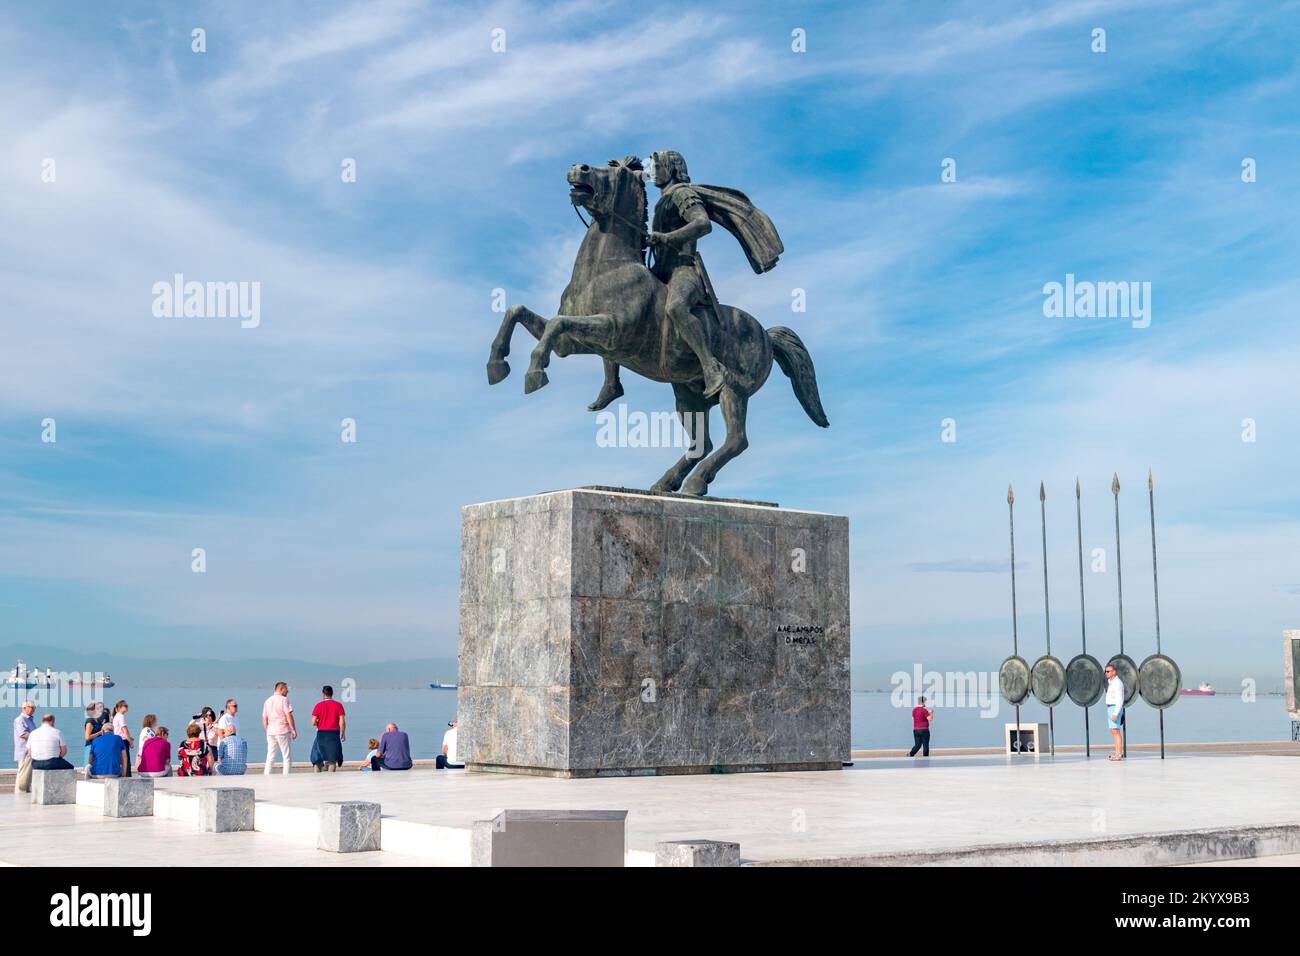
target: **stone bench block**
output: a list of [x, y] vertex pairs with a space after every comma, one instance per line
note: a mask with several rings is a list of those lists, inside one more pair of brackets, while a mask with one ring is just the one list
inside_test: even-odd
[[38, 769], [32, 771], [31, 790], [31, 803], [41, 805], [53, 805], [74, 804], [76, 800], [77, 771], [73, 769], [55, 770], [44, 770]]
[[623, 867], [625, 863], [627, 811], [575, 810], [504, 810], [491, 820], [474, 822], [471, 839], [471, 865], [502, 867]]
[[655, 867], [738, 867], [740, 863], [740, 844], [732, 842], [709, 840], [658, 841], [655, 845]]
[[199, 829], [203, 832], [226, 832], [249, 831], [254, 830], [255, 800], [255, 790], [251, 788], [213, 787], [202, 790], [199, 797]]
[[357, 801], [342, 801], [322, 803], [319, 810], [318, 848], [333, 852], [351, 852], [376, 851], [380, 849], [381, 823], [381, 807], [380, 803]]
[[103, 779], [103, 815], [111, 817], [129, 817], [152, 816], [154, 808], [154, 782], [153, 778], [135, 777]]

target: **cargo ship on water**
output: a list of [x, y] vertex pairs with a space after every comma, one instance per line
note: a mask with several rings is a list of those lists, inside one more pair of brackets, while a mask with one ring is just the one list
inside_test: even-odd
[[1202, 682], [1197, 689], [1184, 688], [1180, 693], [1181, 696], [1216, 696], [1216, 692], [1212, 686], [1207, 682]]
[[[108, 674], [60, 674], [48, 667], [42, 671], [40, 668], [29, 669], [20, 658], [11, 670], [5, 681], [7, 687], [20, 690], [41, 689], [52, 690], [60, 686], [75, 689], [104, 689], [113, 687], [115, 683]], [[61, 685], [60, 678], [66, 678]]]

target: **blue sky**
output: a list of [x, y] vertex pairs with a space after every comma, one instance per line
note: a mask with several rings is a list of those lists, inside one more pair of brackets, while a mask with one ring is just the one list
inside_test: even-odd
[[[1084, 483], [1084, 547], [1113, 549], [1110, 473], [1122, 476], [1127, 641], [1135, 658], [1154, 649], [1144, 474], [1157, 475], [1164, 639], [1187, 676], [1253, 674], [1267, 687], [1280, 681], [1279, 631], [1300, 625], [1296, 297], [1300, 6], [1243, 2], [761, 5], [461, 4], [381, 1], [304, 7], [239, 3], [28, 6], [0, 23], [0, 641], [144, 655], [295, 656], [334, 662], [455, 654], [459, 505], [588, 483], [646, 486], [665, 469], [670, 451], [597, 448], [589, 402], [601, 378], [595, 358], [556, 360], [547, 389], [525, 398], [519, 374], [489, 389], [482, 369], [498, 320], [491, 291], [552, 314], [581, 236], [563, 181], [569, 164], [677, 147], [699, 181], [741, 187], [775, 219], [788, 251], [772, 274], [754, 276], [725, 232], [702, 243], [720, 297], [801, 335], [814, 355], [831, 429], [811, 426], [779, 374], [751, 403], [751, 448], [719, 476], [713, 492], [847, 514], [852, 523], [854, 662], [997, 663], [1010, 649], [1004, 490], [1018, 488], [1022, 647], [1042, 651], [1041, 568], [1035, 488], [1047, 482], [1054, 648], [1067, 657], [1079, 643], [1072, 482]], [[153, 317], [151, 286], [179, 272], [195, 279], [262, 283], [262, 324]], [[1042, 286], [1065, 278], [1152, 283], [1152, 322], [1044, 318]], [[1093, 652], [1114, 651], [1114, 562], [1086, 580]], [[626, 375], [631, 408], [668, 409], [670, 389]], [[191, 548], [206, 548], [208, 573], [190, 573]], [[359, 442], [339, 442], [342, 418], [357, 419]], [[58, 443], [40, 442], [45, 417], [57, 419]], [[191, 53], [192, 28], [206, 29], [207, 53]], [[806, 289], [808, 312], [791, 314], [793, 288]], [[341, 182], [340, 162], [356, 159], [357, 182]], [[939, 181], [946, 157], [957, 160], [957, 182]], [[940, 441], [944, 418], [957, 420], [957, 442]], [[1243, 158], [1257, 161], [1257, 182], [1241, 182]], [[791, 51], [793, 29], [806, 30], [807, 52]], [[1091, 51], [1095, 27], [1106, 30], [1106, 53]], [[1257, 441], [1242, 442], [1243, 419], [1256, 420]], [[55, 159], [56, 181], [41, 182], [44, 159]]]

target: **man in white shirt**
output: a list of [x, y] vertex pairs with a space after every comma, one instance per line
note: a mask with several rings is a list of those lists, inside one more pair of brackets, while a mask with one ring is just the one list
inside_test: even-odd
[[463, 765], [458, 763], [457, 741], [458, 733], [458, 720], [453, 719], [449, 724], [449, 730], [444, 733], [441, 752], [436, 759], [436, 769], [463, 769]]
[[33, 770], [64, 769], [74, 769], [73, 765], [66, 760], [67, 747], [61, 732], [54, 726], [55, 718], [53, 714], [44, 714], [41, 726], [29, 733], [27, 742]]
[[227, 699], [225, 709], [216, 722], [216, 727], [220, 738], [239, 735], [239, 726], [237, 716], [238, 705], [236, 699]]
[[1114, 741], [1114, 753], [1107, 758], [1112, 761], [1123, 760], [1122, 733], [1123, 713], [1126, 694], [1124, 685], [1113, 665], [1107, 664], [1105, 674], [1108, 683], [1105, 697], [1108, 719], [1108, 725]]

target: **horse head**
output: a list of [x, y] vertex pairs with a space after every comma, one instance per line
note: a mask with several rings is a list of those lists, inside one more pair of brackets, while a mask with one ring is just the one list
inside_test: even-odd
[[628, 156], [621, 160], [611, 159], [606, 167], [584, 165], [572, 165], [566, 178], [570, 188], [570, 200], [575, 207], [585, 208], [598, 221], [603, 222], [611, 217], [629, 226], [639, 225], [641, 232], [645, 231], [647, 208], [647, 197], [641, 160], [635, 156]]

